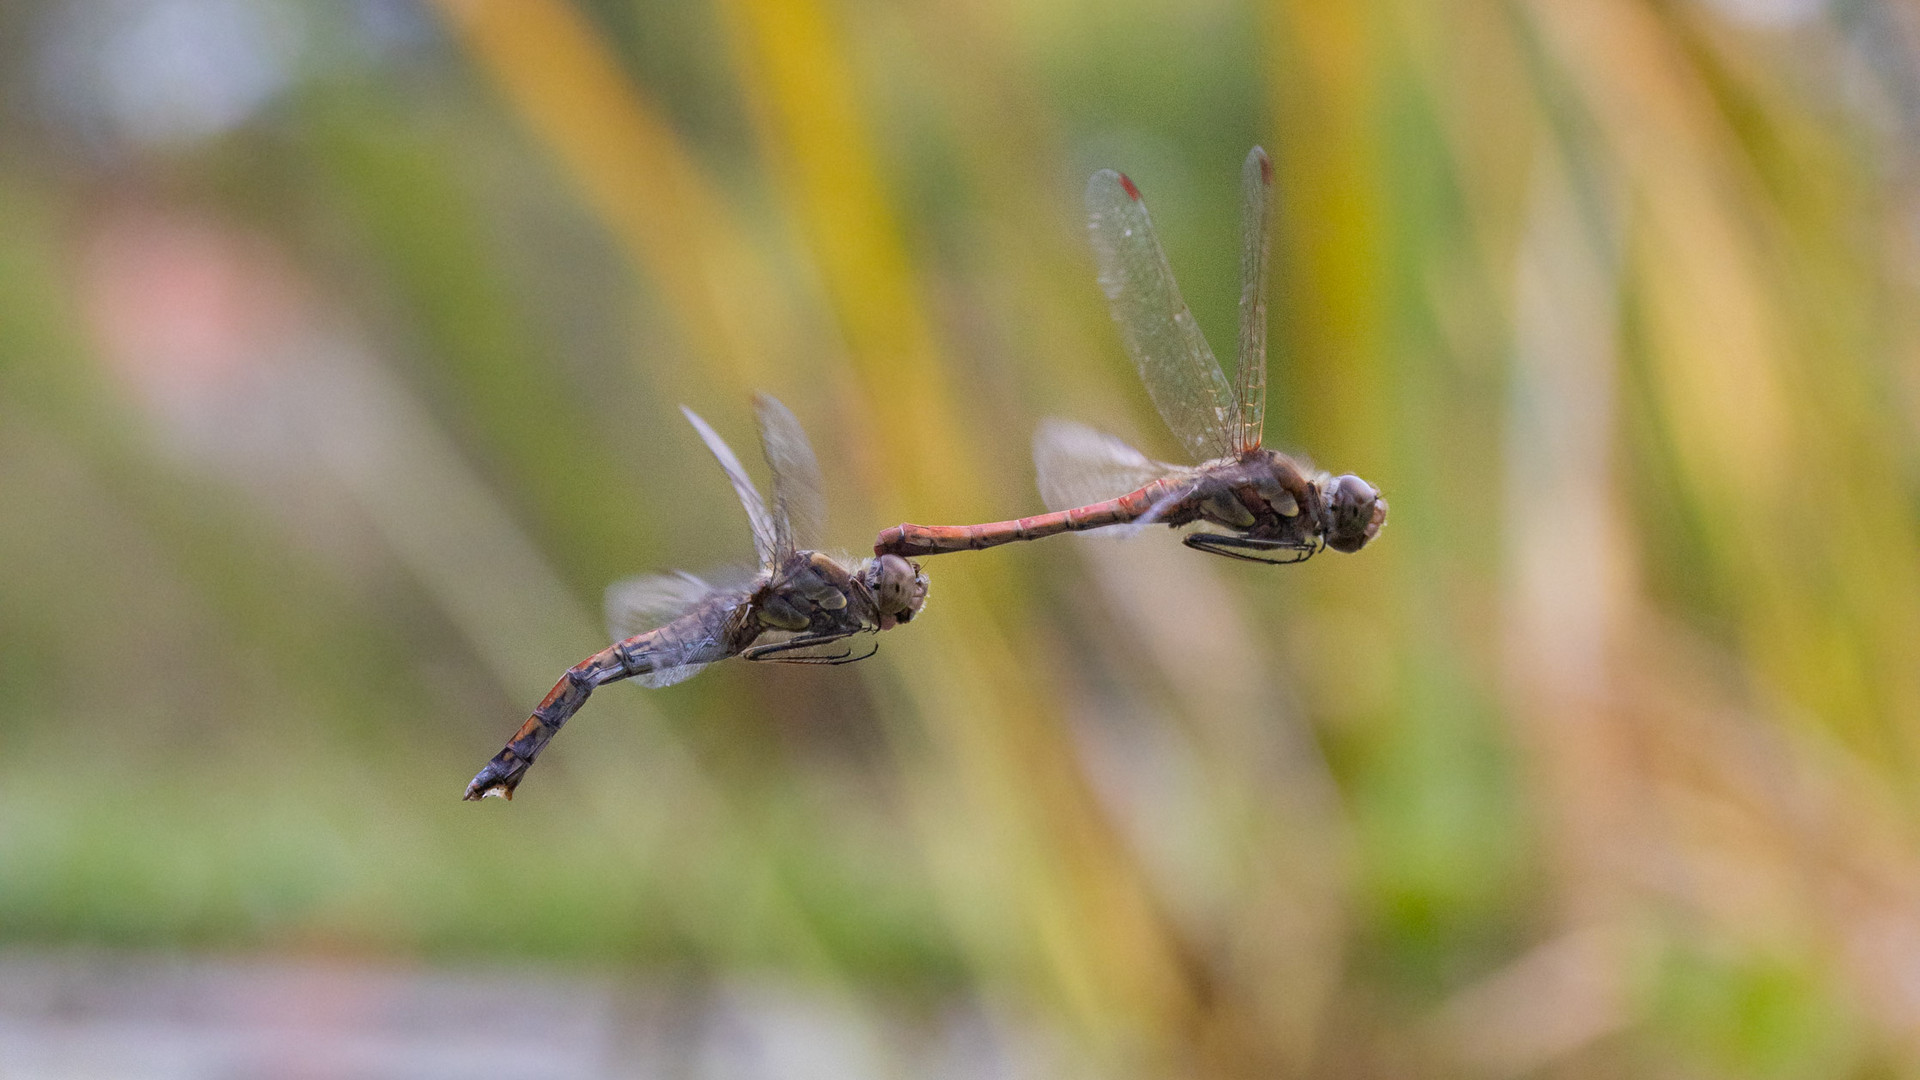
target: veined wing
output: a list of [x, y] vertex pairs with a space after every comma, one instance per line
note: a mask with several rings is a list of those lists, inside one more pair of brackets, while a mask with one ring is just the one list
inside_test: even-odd
[[682, 570], [661, 574], [637, 576], [614, 582], [606, 590], [604, 599], [608, 630], [612, 640], [617, 642], [660, 627], [686, 613], [718, 590], [707, 581]]
[[1267, 300], [1272, 173], [1272, 165], [1265, 151], [1257, 145], [1250, 151], [1243, 166], [1242, 183], [1243, 190], [1239, 351], [1234, 395], [1238, 410], [1235, 450], [1243, 452], [1258, 449], [1262, 442], [1266, 396], [1267, 330]]
[[777, 543], [775, 530], [760, 494], [727, 444], [703, 419], [683, 404], [681, 409], [726, 473], [749, 518], [756, 554], [763, 568], [776, 566]]
[[763, 452], [772, 474], [773, 505], [771, 518], [777, 555], [781, 563], [797, 549], [813, 549], [819, 544], [825, 521], [825, 506], [819, 465], [804, 431], [790, 410], [771, 395], [755, 394], [755, 407]]
[[1048, 417], [1036, 430], [1033, 445], [1037, 484], [1047, 509], [1057, 511], [1103, 502], [1142, 487], [1162, 477], [1186, 470], [1153, 460], [1116, 437], [1073, 422]]
[[[610, 636], [617, 642], [666, 627], [701, 609], [710, 609], [707, 621], [678, 628], [684, 631], [662, 636], [651, 648], [656, 670], [634, 677], [634, 681], [653, 689], [675, 684], [697, 674], [712, 660], [691, 658], [712, 655], [712, 647], [724, 632], [726, 615], [746, 598], [744, 590], [721, 589], [691, 574], [678, 572], [622, 579], [609, 586], [604, 598]], [[735, 597], [731, 604], [722, 598]]]
[[1178, 289], [1138, 190], [1123, 174], [1104, 169], [1093, 176], [1086, 192], [1091, 237], [1102, 286], [1124, 345], [1161, 416], [1197, 462], [1233, 454], [1238, 416], [1230, 387]]

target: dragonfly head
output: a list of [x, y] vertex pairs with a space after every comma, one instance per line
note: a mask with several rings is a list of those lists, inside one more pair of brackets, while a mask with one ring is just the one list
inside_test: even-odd
[[1357, 552], [1376, 536], [1386, 520], [1388, 505], [1376, 489], [1355, 475], [1345, 474], [1330, 480], [1325, 491], [1326, 506], [1330, 523], [1326, 536], [1327, 547], [1347, 553]]
[[896, 624], [910, 622], [924, 606], [928, 589], [928, 579], [918, 564], [896, 555], [887, 554], [868, 561], [862, 575], [863, 581], [873, 594], [880, 617], [880, 629], [889, 629]]

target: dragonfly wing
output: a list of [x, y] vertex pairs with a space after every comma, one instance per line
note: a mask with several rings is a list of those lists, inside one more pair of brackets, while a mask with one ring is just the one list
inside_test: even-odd
[[651, 672], [635, 676], [632, 681], [648, 689], [657, 689], [671, 686], [697, 675], [708, 665], [708, 661], [694, 661], [675, 665], [657, 667]]
[[1243, 190], [1239, 353], [1234, 396], [1238, 409], [1235, 451], [1243, 452], [1260, 448], [1262, 442], [1266, 396], [1267, 326], [1267, 297], [1272, 174], [1272, 165], [1265, 151], [1256, 145], [1250, 152], [1243, 166], [1242, 185]]
[[1140, 488], [1164, 476], [1184, 470], [1151, 459], [1118, 438], [1077, 423], [1051, 418], [1042, 421], [1034, 436], [1033, 450], [1037, 482], [1044, 504], [1053, 512], [1107, 501]]
[[707, 581], [688, 573], [676, 571], [664, 574], [638, 576], [617, 581], [608, 587], [605, 593], [605, 610], [611, 640], [620, 641], [660, 627], [680, 617], [716, 591]]
[[776, 565], [776, 532], [761, 496], [730, 447], [699, 415], [682, 404], [681, 410], [725, 471], [749, 518], [757, 557], [764, 568]]
[[1193, 494], [1194, 488], [1191, 483], [1176, 488], [1164, 495], [1151, 506], [1147, 512], [1123, 527], [1128, 531], [1123, 534], [1129, 536], [1159, 522], [1178, 505]]
[[1090, 232], [1101, 284], [1124, 345], [1163, 420], [1198, 462], [1232, 454], [1239, 420], [1229, 385], [1178, 289], [1138, 189], [1121, 173], [1103, 169], [1092, 177], [1086, 193]]
[[772, 474], [772, 522], [782, 560], [797, 549], [812, 549], [819, 544], [825, 521], [825, 506], [819, 465], [806, 435], [792, 412], [771, 395], [755, 394], [755, 405], [763, 452]]
[[706, 625], [685, 627], [670, 640], [660, 640], [649, 650], [655, 662], [655, 670], [634, 677], [634, 681], [651, 688], [668, 686], [696, 675], [711, 661], [714, 648], [726, 626], [724, 617], [732, 605], [708, 602], [725, 591], [691, 574], [677, 572], [624, 579], [609, 586], [604, 597], [609, 631], [614, 641], [621, 641], [664, 628], [705, 605], [714, 610]]

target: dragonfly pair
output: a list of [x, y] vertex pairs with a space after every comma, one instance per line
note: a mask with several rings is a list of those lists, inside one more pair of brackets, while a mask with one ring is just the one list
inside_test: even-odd
[[682, 410], [719, 461], [748, 513], [760, 566], [750, 580], [715, 586], [685, 573], [632, 579], [609, 588], [607, 604], [615, 644], [568, 670], [508, 744], [471, 782], [466, 799], [510, 795], [538, 753], [599, 684], [631, 678], [651, 687], [671, 685], [724, 658], [837, 665], [865, 658], [875, 650], [867, 636], [911, 620], [924, 606], [928, 581], [912, 558], [1108, 527], [1201, 526], [1183, 539], [1189, 548], [1275, 565], [1303, 561], [1323, 548], [1355, 553], [1373, 539], [1385, 523], [1388, 505], [1376, 489], [1353, 474], [1334, 476], [1262, 446], [1265, 402], [1267, 245], [1272, 171], [1266, 153], [1256, 146], [1244, 165], [1239, 358], [1236, 381], [1231, 387], [1180, 295], [1138, 189], [1125, 175], [1103, 169], [1089, 182], [1087, 201], [1100, 281], [1126, 348], [1163, 419], [1200, 465], [1185, 468], [1154, 461], [1117, 439], [1075, 424], [1049, 420], [1035, 436], [1035, 459], [1042, 496], [1052, 513], [976, 526], [898, 525], [879, 534], [874, 558], [849, 567], [809, 547], [824, 517], [817, 461], [793, 414], [769, 396], [756, 398], [761, 442], [774, 482], [770, 510], [726, 443], [691, 410]]

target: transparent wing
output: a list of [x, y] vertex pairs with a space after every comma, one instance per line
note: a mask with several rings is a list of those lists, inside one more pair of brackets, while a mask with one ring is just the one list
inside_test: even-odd
[[1179, 291], [1137, 188], [1126, 177], [1109, 169], [1094, 174], [1086, 192], [1091, 237], [1102, 287], [1124, 344], [1163, 420], [1197, 462], [1233, 453], [1238, 419], [1230, 387]]
[[1157, 500], [1145, 514], [1121, 527], [1127, 531], [1123, 535], [1129, 536], [1157, 523], [1175, 507], [1190, 496], [1195, 488], [1189, 484], [1175, 489]]
[[752, 589], [735, 585], [718, 585], [683, 572], [628, 578], [608, 587], [605, 602], [610, 634], [616, 642], [647, 634], [646, 652], [654, 662], [654, 670], [634, 677], [632, 681], [649, 688], [667, 687], [691, 677], [722, 656], [728, 621], [748, 601]]
[[[606, 589], [605, 607], [610, 637], [617, 642], [658, 629], [689, 613], [717, 591], [710, 583], [683, 571], [665, 574], [641, 576], [617, 581]], [[651, 688], [664, 687], [690, 678], [706, 666], [706, 662], [681, 662], [680, 658], [698, 654], [701, 643], [711, 640], [711, 633], [680, 640], [669, 648], [654, 650], [659, 665], [655, 671], [635, 677], [633, 681]]]
[[1251, 150], [1243, 166], [1242, 246], [1241, 257], [1240, 335], [1234, 399], [1238, 406], [1236, 450], [1243, 452], [1258, 449], [1262, 442], [1266, 393], [1267, 333], [1267, 299], [1272, 165], [1265, 151], [1258, 145]]
[[776, 534], [760, 494], [727, 444], [704, 420], [683, 404], [681, 409], [726, 473], [749, 518], [756, 554], [762, 566], [770, 568], [776, 565]]
[[1051, 418], [1042, 421], [1034, 436], [1033, 450], [1037, 482], [1044, 504], [1054, 512], [1111, 500], [1182, 469], [1153, 460], [1114, 436], [1068, 421]]
[[670, 667], [663, 667], [649, 673], [633, 677], [630, 682], [649, 689], [660, 689], [680, 683], [701, 673], [708, 664], [703, 662], [694, 662]]
[[771, 395], [755, 394], [755, 405], [763, 452], [772, 473], [772, 520], [778, 553], [782, 561], [796, 549], [812, 549], [819, 543], [826, 517], [820, 468], [806, 435], [791, 411]]
[[716, 591], [715, 587], [703, 579], [681, 571], [662, 574], [638, 576], [614, 582], [606, 590], [604, 599], [608, 630], [612, 640], [618, 642], [660, 627], [680, 617]]
[[633, 677], [630, 681], [650, 689], [658, 689], [674, 685], [698, 674], [707, 667], [710, 661], [690, 661], [669, 666], [664, 663], [651, 672]]

